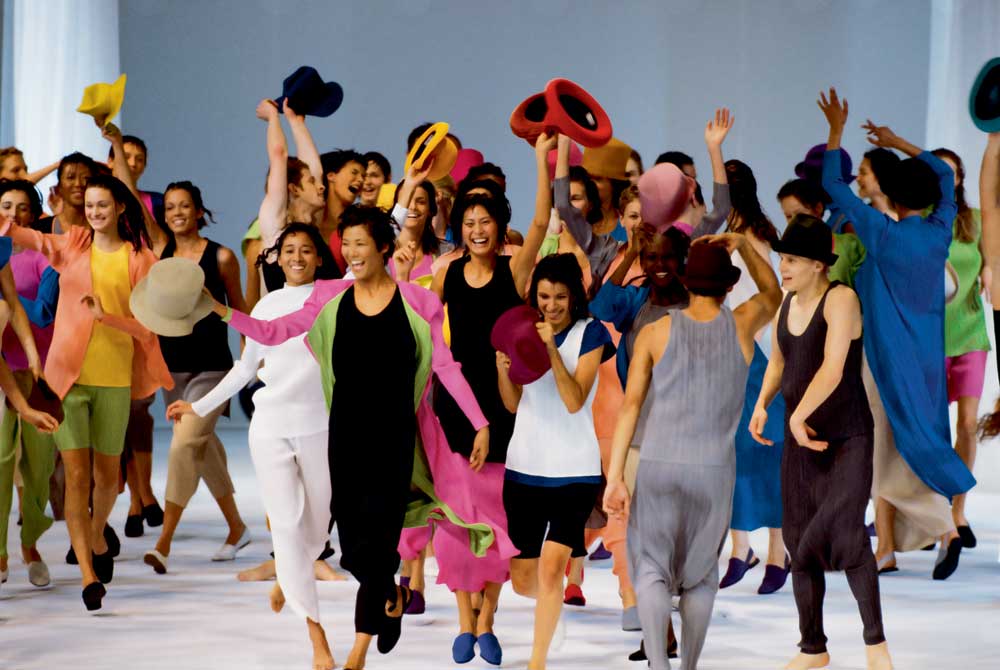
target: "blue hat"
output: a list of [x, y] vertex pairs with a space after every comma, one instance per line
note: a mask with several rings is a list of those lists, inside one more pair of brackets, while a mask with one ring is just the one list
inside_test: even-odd
[[975, 125], [984, 132], [991, 133], [1000, 131], [1000, 56], [987, 62], [981, 70], [971, 90], [969, 102], [970, 114]]
[[275, 101], [279, 109], [283, 111], [284, 100], [289, 100], [296, 113], [320, 117], [327, 117], [333, 114], [341, 105], [343, 101], [343, 89], [337, 82], [324, 82], [315, 68], [308, 66], [302, 66], [284, 80], [282, 96]]

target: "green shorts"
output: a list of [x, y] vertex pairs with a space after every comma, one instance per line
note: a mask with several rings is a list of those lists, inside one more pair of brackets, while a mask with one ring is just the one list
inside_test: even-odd
[[92, 448], [98, 453], [110, 456], [119, 456], [123, 451], [131, 404], [131, 389], [127, 387], [103, 387], [74, 384], [63, 400], [64, 420], [53, 435], [57, 448], [62, 451]]

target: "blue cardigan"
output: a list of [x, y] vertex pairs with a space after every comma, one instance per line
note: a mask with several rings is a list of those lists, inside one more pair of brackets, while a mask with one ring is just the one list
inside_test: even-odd
[[[624, 337], [631, 330], [633, 321], [648, 298], [650, 290], [649, 286], [619, 286], [608, 282], [603, 284], [589, 306], [592, 315], [602, 321], [612, 323], [617, 331]], [[616, 355], [616, 368], [623, 390], [626, 385], [629, 361], [625, 341], [619, 343]]]
[[953, 172], [944, 162], [926, 151], [917, 157], [929, 165], [939, 177], [942, 196], [926, 218], [915, 215], [897, 222], [862, 202], [842, 178], [839, 152], [829, 151], [824, 156], [822, 185], [837, 207], [849, 218], [868, 253], [856, 276], [855, 286], [863, 308], [864, 348], [893, 432], [897, 449], [915, 474], [930, 488], [948, 497], [968, 491], [976, 482], [951, 445], [945, 370], [944, 337], [944, 268], [952, 235], [952, 225], [957, 213], [954, 192]]

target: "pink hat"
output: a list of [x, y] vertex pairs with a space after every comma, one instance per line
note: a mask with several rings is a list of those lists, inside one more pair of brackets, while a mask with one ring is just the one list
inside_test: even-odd
[[676, 221], [668, 226], [667, 228], [675, 228], [683, 232], [690, 238], [693, 234], [693, 227], [689, 224], [685, 222], [681, 221]]
[[[569, 152], [569, 166], [578, 166], [582, 164], [583, 157], [583, 153], [577, 144], [571, 141]], [[549, 151], [547, 158], [549, 170], [550, 180], [554, 180], [556, 167], [557, 155], [557, 150], [555, 149]]]
[[547, 349], [538, 334], [536, 325], [540, 320], [538, 311], [527, 305], [519, 305], [504, 312], [495, 323], [491, 333], [491, 344], [497, 350], [507, 355], [511, 360], [509, 375], [512, 382], [523, 385], [531, 383], [542, 377], [552, 367]]
[[467, 175], [470, 169], [483, 164], [484, 160], [482, 153], [477, 150], [469, 148], [463, 148], [458, 151], [456, 162], [450, 173], [450, 175], [456, 184], [460, 183]]
[[643, 221], [653, 225], [658, 232], [663, 232], [681, 215], [688, 205], [694, 193], [695, 184], [694, 180], [683, 174], [677, 166], [669, 163], [661, 163], [646, 171], [639, 179], [638, 186]]

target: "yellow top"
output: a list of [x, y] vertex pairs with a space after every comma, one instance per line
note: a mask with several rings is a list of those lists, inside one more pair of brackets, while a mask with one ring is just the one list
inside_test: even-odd
[[[131, 336], [119, 330], [95, 321], [77, 384], [106, 387], [130, 387], [132, 379], [133, 340]], [[131, 290], [128, 257], [132, 247], [124, 242], [119, 249], [113, 252], [102, 252], [95, 245], [90, 246], [93, 294], [99, 297], [106, 313], [130, 317], [129, 300]]]

